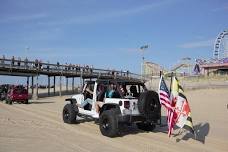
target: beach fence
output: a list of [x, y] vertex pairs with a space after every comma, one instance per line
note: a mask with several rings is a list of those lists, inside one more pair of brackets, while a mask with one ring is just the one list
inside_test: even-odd
[[[211, 89], [224, 88], [228, 88], [228, 77], [225, 75], [216, 75], [208, 76], [200, 75], [196, 75], [194, 76], [177, 76], [178, 79], [180, 83], [184, 89], [185, 90], [205, 89]], [[160, 78], [160, 76], [154, 76], [149, 79], [147, 79], [146, 85], [148, 89], [157, 91], [158, 89]], [[167, 86], [170, 86], [171, 78], [170, 76], [164, 76]]]

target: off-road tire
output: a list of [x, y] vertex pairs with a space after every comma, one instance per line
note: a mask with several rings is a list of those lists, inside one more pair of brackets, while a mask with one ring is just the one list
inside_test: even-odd
[[28, 104], [28, 99], [24, 101], [24, 104]]
[[8, 102], [9, 105], [12, 105], [13, 103], [12, 99], [11, 101], [10, 99]]
[[110, 109], [112, 110], [107, 110], [101, 113], [99, 121], [100, 132], [101, 130], [102, 135], [109, 137], [114, 137], [118, 135], [118, 123], [116, 113], [114, 109]]
[[153, 131], [156, 127], [156, 125], [155, 124], [140, 122], [142, 123], [138, 123], [136, 124], [138, 128], [138, 129], [146, 131]]
[[66, 104], [63, 109], [63, 113], [62, 114], [64, 123], [73, 124], [76, 122], [76, 118], [78, 113], [78, 107], [76, 105], [70, 104]]
[[140, 98], [139, 96], [138, 106], [139, 112], [146, 116], [146, 117], [150, 117], [148, 118], [156, 120], [160, 119], [160, 115], [161, 107], [159, 100], [158, 94], [156, 92], [152, 91], [149, 91], [141, 93]]
[[10, 98], [6, 98], [6, 104], [12, 105], [13, 102]]

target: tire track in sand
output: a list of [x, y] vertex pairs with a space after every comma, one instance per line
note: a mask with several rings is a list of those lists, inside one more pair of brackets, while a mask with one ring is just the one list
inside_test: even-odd
[[[105, 137], [101, 135], [95, 135], [84, 131], [80, 129], [79, 131], [80, 126], [76, 129], [71, 125], [65, 124], [56, 120], [50, 118], [50, 117], [48, 118], [45, 116], [38, 114], [34, 111], [32, 112], [25, 108], [18, 107], [14, 106], [3, 105], [4, 108], [11, 109], [15, 112], [21, 112], [33, 117], [49, 122], [62, 127], [64, 131], [75, 133], [80, 136], [85, 137], [89, 140], [91, 140], [98, 143], [99, 141], [100, 145], [105, 145], [109, 147], [108, 149], [111, 151], [128, 151], [137, 152], [139, 151], [134, 148], [130, 147], [127, 145], [122, 143], [116, 139], [115, 138], [111, 138]], [[89, 151], [87, 150], [89, 149], [80, 147], [82, 150], [80, 151]], [[87, 147], [90, 148], [92, 147]]]

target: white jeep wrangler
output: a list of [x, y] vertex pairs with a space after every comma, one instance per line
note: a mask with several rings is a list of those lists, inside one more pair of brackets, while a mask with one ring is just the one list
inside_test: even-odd
[[[126, 124], [131, 124], [136, 123], [139, 129], [148, 131], [152, 131], [155, 127], [158, 121], [161, 117], [161, 107], [159, 101], [158, 94], [154, 91], [148, 91], [145, 86], [143, 82], [139, 81], [124, 80], [112, 79], [98, 79], [95, 81], [86, 81], [81, 93], [81, 94], [74, 95], [70, 98], [64, 100], [67, 102], [63, 109], [63, 122], [71, 124], [76, 122], [77, 115], [82, 118], [93, 118], [97, 120], [99, 119], [99, 125], [101, 133], [105, 136], [114, 137], [118, 135], [121, 125]], [[99, 113], [97, 113], [95, 107], [97, 101], [103, 101], [103, 105], [99, 109]], [[99, 96], [98, 93], [100, 84], [101, 85], [105, 86], [103, 95]], [[86, 103], [86, 105], [82, 107], [79, 106], [89, 97], [92, 103]], [[112, 96], [108, 96], [108, 91], [110, 91], [110, 86], [111, 84], [114, 90]], [[92, 90], [93, 94], [92, 97], [88, 92], [86, 88], [88, 87]], [[124, 86], [124, 91], [122, 90]]]

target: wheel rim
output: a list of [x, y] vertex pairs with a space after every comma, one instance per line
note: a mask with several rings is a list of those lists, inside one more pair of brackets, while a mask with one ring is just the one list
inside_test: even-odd
[[64, 110], [63, 114], [64, 118], [64, 119], [68, 120], [69, 118], [69, 111], [68, 110]]
[[150, 106], [150, 110], [153, 111], [154, 111], [155, 107], [155, 106], [151, 101]]
[[154, 100], [152, 100], [148, 103], [147, 107], [148, 105], [148, 112], [147, 110], [148, 113], [153, 112], [155, 108], [154, 105]]
[[111, 128], [110, 127], [109, 121], [106, 117], [102, 122], [102, 128], [107, 131]]

